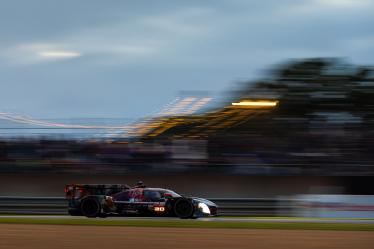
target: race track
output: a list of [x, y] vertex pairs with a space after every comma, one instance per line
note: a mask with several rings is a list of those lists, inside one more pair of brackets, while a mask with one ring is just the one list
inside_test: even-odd
[[80, 216], [56, 215], [0, 215], [0, 249], [16, 249], [37, 248], [41, 249], [84, 248], [97, 249], [108, 248], [112, 249], [123, 248], [177, 248], [181, 249], [194, 248], [218, 249], [223, 248], [257, 248], [268, 249], [275, 248], [284, 249], [301, 248], [312, 249], [316, 248], [347, 249], [372, 249], [374, 244], [374, 220], [366, 219], [334, 219], [290, 218], [232, 218], [222, 217], [191, 219], [184, 219], [165, 217], [124, 217], [88, 218]]
[[187, 222], [191, 221], [206, 222], [237, 222], [260, 223], [268, 222], [271, 223], [325, 223], [336, 223], [359, 224], [374, 224], [374, 219], [328, 219], [306, 218], [261, 218], [239, 217], [235, 218], [225, 217], [215, 217], [192, 219], [182, 219], [171, 217], [134, 217], [112, 216], [104, 218], [89, 218], [82, 216], [56, 215], [0, 215], [0, 218], [6, 218], [39, 219], [54, 219], [58, 220], [60, 219], [83, 220], [88, 220], [97, 219], [109, 221], [111, 220], [116, 221], [120, 220], [143, 221], [180, 221]]
[[139, 249], [158, 248], [172, 248], [185, 249], [189, 248], [220, 249], [228, 248], [243, 249], [253, 248], [270, 249], [318, 249], [324, 248], [335, 249], [373, 249], [374, 241], [373, 232], [363, 231], [327, 231], [305, 230], [235, 229], [187, 228], [123, 227], [73, 226], [66, 225], [62, 226], [51, 225], [13, 224], [0, 224], [0, 249], [27, 249], [31, 248], [46, 249], [84, 248], [95, 249], [108, 248], [112, 249], [135, 248]]

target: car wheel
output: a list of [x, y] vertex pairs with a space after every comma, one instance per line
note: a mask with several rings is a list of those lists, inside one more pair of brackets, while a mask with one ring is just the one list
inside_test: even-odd
[[194, 206], [191, 201], [191, 200], [183, 198], [182, 198], [180, 199], [179, 199], [175, 202], [174, 211], [176, 215], [180, 218], [185, 219], [193, 217], [194, 210]]
[[97, 199], [91, 198], [87, 198], [81, 201], [81, 210], [83, 215], [91, 218], [93, 217], [97, 217], [101, 215], [101, 205]]

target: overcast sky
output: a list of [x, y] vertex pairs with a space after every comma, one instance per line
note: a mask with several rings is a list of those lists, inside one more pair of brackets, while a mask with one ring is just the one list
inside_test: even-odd
[[55, 0], [0, 0], [0, 112], [4, 111], [41, 118], [102, 117], [138, 118], [155, 112], [177, 97], [180, 91], [207, 91], [214, 94], [224, 91], [246, 79], [255, 79], [263, 74], [263, 70], [290, 58], [317, 57], [344, 57], [354, 64], [374, 65], [374, 0], [271, 0], [252, 1], [248, 0], [206, 1], [159, 1], [139, 0], [133, 1]]

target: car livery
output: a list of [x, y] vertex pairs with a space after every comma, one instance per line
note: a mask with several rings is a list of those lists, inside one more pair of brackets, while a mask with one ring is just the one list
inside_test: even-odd
[[65, 193], [68, 200], [68, 212], [72, 215], [81, 215], [89, 217], [105, 217], [109, 215], [122, 215], [159, 216], [171, 216], [183, 218], [183, 219], [213, 216], [217, 215], [218, 208], [216, 204], [206, 199], [195, 197], [184, 197], [171, 190], [162, 188], [149, 188], [140, 182], [136, 187], [129, 187], [128, 185], [116, 184], [79, 184], [67, 185], [65, 188]]

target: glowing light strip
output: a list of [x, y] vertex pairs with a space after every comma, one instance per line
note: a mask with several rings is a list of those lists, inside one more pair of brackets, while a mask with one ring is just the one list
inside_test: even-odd
[[261, 107], [273, 107], [277, 105], [278, 103], [278, 101], [242, 101], [238, 102], [235, 102], [231, 104], [234, 106], [244, 106]]
[[189, 114], [192, 114], [200, 109], [204, 106], [213, 99], [211, 98], [206, 97], [208, 98], [203, 98], [198, 101], [194, 104], [188, 109], [184, 112], [182, 113], [187, 115]]
[[166, 112], [163, 114], [168, 115], [177, 115], [179, 114], [192, 103], [197, 99], [193, 97], [186, 97], [177, 103]]
[[132, 127], [132, 126], [127, 125], [121, 126], [112, 126], [92, 125], [76, 125], [60, 123], [38, 120], [26, 117], [8, 114], [9, 113], [0, 113], [0, 119], [3, 119], [19, 123], [41, 126], [46, 127], [67, 128], [71, 128], [92, 129], [128, 129]]
[[[45, 127], [49, 127], [73, 129], [98, 129], [121, 130], [128, 132], [124, 137], [131, 135], [141, 135], [146, 133], [162, 124], [162, 121], [156, 119], [156, 122], [153, 118], [144, 120], [137, 123], [126, 125], [119, 125], [115, 126], [111, 125], [79, 125], [60, 123], [48, 121], [40, 120], [29, 117], [12, 114], [10, 113], [0, 112], [0, 119], [7, 120], [18, 123], [38, 126]], [[189, 97], [181, 99], [178, 98], [167, 105], [165, 108], [154, 116], [157, 117], [168, 115], [191, 114], [201, 108], [209, 102], [212, 98], [203, 98], [194, 103], [197, 99], [194, 97]], [[192, 102], [194, 104], [191, 106]]]
[[174, 107], [174, 105], [180, 102], [180, 98], [177, 98], [175, 99], [166, 105], [161, 109], [162, 110], [158, 112], [154, 115], [150, 115], [153, 116], [162, 116], [169, 111], [170, 111], [170, 109]]

